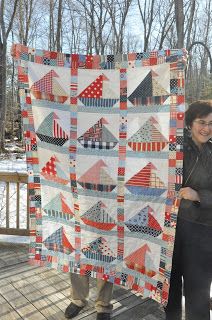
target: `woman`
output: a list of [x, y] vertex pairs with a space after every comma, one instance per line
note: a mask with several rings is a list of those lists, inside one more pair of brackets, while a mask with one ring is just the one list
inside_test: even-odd
[[[210, 140], [212, 137], [212, 100], [200, 100], [191, 104], [185, 114], [185, 122], [186, 126], [185, 133], [183, 175], [183, 186], [180, 190], [179, 194], [181, 198], [177, 224], [171, 276], [169, 297], [168, 304], [166, 308], [166, 320], [182, 320], [182, 291], [184, 290], [185, 300], [185, 304], [186, 320], [210, 320], [210, 287], [212, 279], [212, 141]], [[182, 289], [182, 277], [183, 279], [183, 290]]]

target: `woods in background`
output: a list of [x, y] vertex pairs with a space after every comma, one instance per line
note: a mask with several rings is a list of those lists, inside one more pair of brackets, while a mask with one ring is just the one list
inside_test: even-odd
[[170, 48], [186, 48], [190, 55], [187, 72], [186, 97], [187, 102], [202, 98], [212, 98], [212, 82], [210, 76], [210, 63], [212, 51], [212, 0], [79, 0], [16, 0], [10, 1], [0, 0], [0, 131], [0, 150], [4, 148], [5, 135], [10, 138], [16, 136], [20, 137], [20, 110], [17, 101], [17, 81], [14, 72], [14, 68], [9, 51], [12, 42], [25, 44], [25, 45], [42, 49], [72, 53], [93, 54], [116, 54], [130, 52], [139, 52]]

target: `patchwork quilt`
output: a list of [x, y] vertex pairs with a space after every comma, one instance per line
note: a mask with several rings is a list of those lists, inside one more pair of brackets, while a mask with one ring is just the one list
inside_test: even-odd
[[182, 182], [184, 99], [184, 71], [186, 63], [186, 50], [166, 50], [105, 56], [95, 55], [66, 54], [33, 49], [17, 44], [12, 46], [12, 54], [17, 63], [20, 102], [22, 107], [23, 127], [27, 157], [30, 206], [30, 246], [29, 259], [32, 264], [54, 268], [63, 272], [71, 272], [107, 280], [115, 284], [125, 286], [139, 292], [145, 297], [150, 297], [163, 304], [167, 304], [176, 222], [179, 203], [177, 195]]

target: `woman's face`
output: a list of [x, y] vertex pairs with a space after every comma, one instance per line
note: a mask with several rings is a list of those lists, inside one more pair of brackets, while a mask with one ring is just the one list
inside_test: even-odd
[[212, 138], [212, 113], [210, 113], [210, 114], [203, 118], [196, 118], [193, 122], [191, 128], [191, 135], [193, 140], [198, 147], [200, 147], [205, 143], [211, 138]]

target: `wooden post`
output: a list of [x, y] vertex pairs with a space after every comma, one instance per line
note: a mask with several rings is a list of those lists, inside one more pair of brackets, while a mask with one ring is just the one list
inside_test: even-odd
[[29, 207], [29, 188], [27, 184], [27, 230], [29, 230], [29, 220], [30, 216]]
[[19, 215], [20, 207], [20, 184], [18, 181], [16, 184], [17, 189], [16, 204], [16, 228], [19, 229], [20, 227], [20, 213]]
[[[22, 229], [20, 227], [20, 184], [27, 184], [28, 180], [28, 177], [26, 173], [10, 172], [0, 172], [0, 181], [5, 183], [6, 187], [6, 224], [4, 227], [0, 226], [0, 234], [15, 235], [21, 235], [25, 236], [29, 235], [29, 196], [28, 185], [27, 188], [27, 200], [26, 207], [27, 205], [26, 216], [26, 228]], [[10, 228], [10, 183], [12, 183], [16, 184], [17, 197], [16, 200], [16, 227], [14, 228]]]
[[10, 191], [10, 187], [9, 182], [6, 182], [6, 228], [9, 228], [9, 207]]

